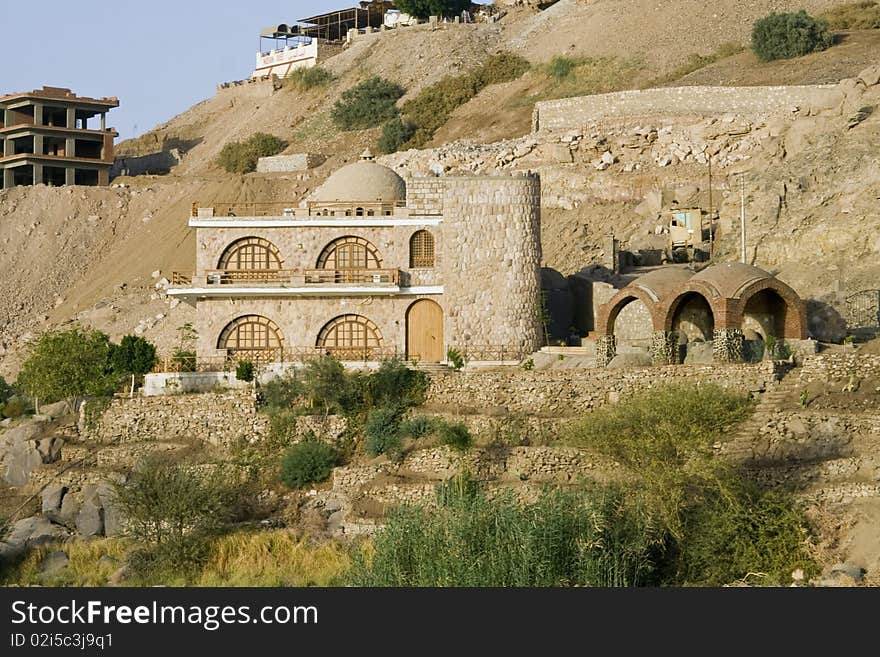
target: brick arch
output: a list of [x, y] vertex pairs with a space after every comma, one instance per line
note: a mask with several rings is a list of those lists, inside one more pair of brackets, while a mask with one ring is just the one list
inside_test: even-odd
[[724, 328], [724, 318], [727, 312], [718, 290], [713, 286], [703, 281], [698, 281], [691, 280], [674, 294], [670, 296], [664, 305], [659, 310], [661, 320], [659, 329], [668, 332], [672, 331], [674, 317], [684, 299], [690, 294], [696, 294], [702, 297], [708, 304], [713, 315], [715, 328]]
[[643, 301], [651, 317], [654, 330], [658, 330], [658, 302], [647, 292], [641, 288], [634, 286], [626, 286], [607, 302], [600, 307], [597, 325], [598, 335], [614, 335], [614, 325], [619, 314], [628, 304], [636, 300]]
[[806, 305], [792, 288], [783, 282], [775, 278], [767, 278], [753, 282], [738, 293], [738, 298], [729, 301], [729, 322], [739, 327], [743, 324], [746, 305], [755, 295], [768, 290], [772, 291], [782, 299], [786, 306], [783, 335], [778, 337], [793, 339], [806, 339], [808, 331]]

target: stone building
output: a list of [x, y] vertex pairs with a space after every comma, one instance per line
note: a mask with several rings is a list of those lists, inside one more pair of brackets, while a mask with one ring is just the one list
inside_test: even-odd
[[[2, 172], [2, 188], [6, 189], [19, 185], [45, 184], [50, 185], [107, 185], [114, 158], [114, 139], [119, 133], [106, 127], [106, 113], [120, 104], [116, 97], [96, 99], [76, 96], [68, 89], [43, 86], [41, 90], [0, 96], [0, 134], [2, 138], [2, 151], [0, 155], [0, 168]], [[98, 126], [91, 125], [91, 120], [100, 121]]]
[[770, 338], [795, 343], [807, 338], [806, 306], [793, 289], [764, 270], [743, 263], [724, 263], [707, 267], [697, 273], [685, 267], [668, 267], [655, 270], [634, 280], [599, 308], [596, 320], [598, 364], [609, 363], [621, 345], [643, 347], [649, 350], [654, 364], [674, 364], [688, 359], [727, 362], [742, 360], [744, 347], [749, 343], [766, 343]]
[[328, 352], [345, 361], [372, 361], [396, 355], [423, 362], [444, 362], [451, 347], [459, 350], [470, 360], [514, 360], [542, 345], [540, 318], [540, 180], [533, 175], [404, 179], [365, 153], [362, 160], [340, 168], [298, 206], [256, 203], [194, 206], [189, 225], [196, 229], [196, 272], [174, 275], [169, 293], [196, 306], [199, 359], [205, 363], [243, 359], [264, 362], [287, 362]]

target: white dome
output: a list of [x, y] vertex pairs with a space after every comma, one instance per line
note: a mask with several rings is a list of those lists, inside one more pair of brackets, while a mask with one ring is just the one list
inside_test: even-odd
[[402, 201], [406, 199], [406, 182], [390, 168], [365, 159], [342, 167], [336, 171], [318, 188], [310, 195], [308, 200], [316, 202], [330, 202], [345, 201], [370, 203]]

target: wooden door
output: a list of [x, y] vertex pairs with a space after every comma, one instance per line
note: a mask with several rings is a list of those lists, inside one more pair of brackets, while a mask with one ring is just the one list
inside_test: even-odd
[[420, 300], [410, 306], [407, 316], [407, 358], [417, 360], [421, 362], [441, 362], [444, 358], [443, 320], [443, 311], [438, 304], [430, 300]]

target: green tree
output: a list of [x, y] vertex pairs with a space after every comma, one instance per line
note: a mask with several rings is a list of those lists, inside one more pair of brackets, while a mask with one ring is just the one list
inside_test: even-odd
[[157, 363], [156, 346], [140, 336], [127, 335], [122, 338], [120, 344], [112, 348], [110, 360], [112, 369], [117, 374], [131, 377], [131, 394], [133, 395], [136, 378], [150, 372]]
[[338, 454], [333, 447], [317, 439], [315, 435], [311, 434], [300, 442], [294, 445], [286, 452], [282, 461], [280, 476], [282, 482], [290, 488], [300, 488], [310, 484], [322, 482], [329, 477], [338, 459]]
[[332, 120], [340, 130], [358, 130], [376, 127], [398, 115], [396, 104], [397, 100], [403, 96], [405, 91], [401, 86], [380, 77], [372, 77], [345, 91], [339, 101], [336, 102], [331, 112]]
[[805, 10], [794, 13], [773, 13], [755, 22], [752, 31], [752, 49], [763, 62], [803, 56], [815, 51], [825, 50], [833, 44], [833, 37], [826, 21], [810, 16]]
[[112, 345], [108, 336], [100, 331], [76, 327], [65, 331], [51, 331], [42, 335], [32, 347], [19, 375], [19, 384], [34, 397], [46, 402], [53, 402], [85, 395], [102, 395], [112, 391], [119, 385], [119, 375], [113, 370], [110, 360]]
[[12, 386], [8, 384], [2, 376], [0, 376], [0, 406], [6, 402], [9, 398], [13, 396], [14, 390]]
[[463, 11], [471, 8], [471, 0], [397, 0], [395, 4], [400, 11], [421, 19], [426, 19], [430, 16], [442, 16], [451, 17], [459, 14]]
[[410, 140], [415, 133], [416, 129], [415, 125], [398, 117], [397, 117], [384, 124], [382, 134], [378, 142], [378, 149], [384, 153], [393, 153], [398, 151], [404, 144]]

